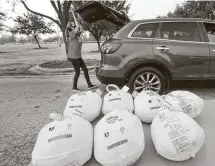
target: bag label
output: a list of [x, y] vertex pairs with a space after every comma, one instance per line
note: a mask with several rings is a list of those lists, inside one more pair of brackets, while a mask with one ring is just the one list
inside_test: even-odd
[[65, 166], [81, 166], [81, 163], [80, 165], [79, 161], [76, 160], [68, 164], [64, 165]]
[[53, 142], [53, 141], [65, 138], [71, 138], [72, 136], [72, 134], [64, 134], [66, 135], [62, 135], [56, 136], [52, 138], [48, 139], [48, 143]]
[[81, 115], [76, 113], [71, 114], [77, 116], [81, 117]]
[[80, 114], [84, 114], [82, 112], [76, 109], [75, 110], [76, 112]]
[[109, 101], [114, 101], [121, 100], [121, 98], [112, 98], [114, 99], [109, 99]]
[[105, 132], [104, 135], [104, 137], [107, 137], [105, 138], [109, 137], [109, 132]]
[[178, 154], [182, 152], [184, 152], [190, 148], [191, 146], [190, 142], [187, 136], [185, 135], [172, 141], [173, 144], [176, 150], [177, 155]]
[[132, 166], [137, 162], [138, 158], [134, 158], [133, 160], [124, 165], [125, 166]]
[[170, 110], [172, 106], [169, 102], [165, 101], [164, 102], [162, 106], [162, 110], [166, 109], [169, 110]]
[[69, 108], [82, 108], [82, 106], [80, 105], [76, 105], [72, 106], [69, 106]]
[[145, 93], [150, 96], [153, 96], [158, 95], [156, 93], [152, 91], [149, 91]]
[[82, 112], [77, 109], [74, 110], [77, 111], [72, 114], [80, 117], [84, 114]]
[[125, 131], [125, 128], [124, 127], [120, 127], [120, 130], [123, 135]]
[[107, 147], [108, 150], [112, 149], [119, 146], [124, 144], [128, 142], [128, 139], [124, 139], [124, 140], [117, 142]]
[[187, 134], [190, 130], [191, 129], [187, 126], [180, 123], [180, 118], [176, 115], [178, 114], [174, 114], [170, 116], [167, 116], [167, 113], [163, 113], [159, 115], [159, 116], [164, 125], [164, 128], [168, 128], [169, 130], [168, 134], [169, 138], [173, 145], [175, 149], [177, 154], [181, 153], [189, 149], [190, 149], [191, 146], [193, 146], [187, 136]]
[[117, 116], [111, 116], [107, 118], [106, 121], [108, 124], [113, 124], [117, 121], [122, 121], [122, 119], [121, 119]]
[[195, 102], [191, 99], [189, 98], [185, 98], [187, 97], [180, 94], [178, 94], [174, 96], [173, 94], [170, 94], [168, 95], [178, 101], [178, 105], [180, 106], [183, 111], [183, 112], [187, 114], [192, 113], [193, 109], [192, 103]]
[[53, 131], [55, 128], [56, 127], [51, 127], [50, 126], [49, 131]]
[[159, 109], [162, 107], [160, 106], [156, 106], [158, 107], [151, 107], [150, 110]]

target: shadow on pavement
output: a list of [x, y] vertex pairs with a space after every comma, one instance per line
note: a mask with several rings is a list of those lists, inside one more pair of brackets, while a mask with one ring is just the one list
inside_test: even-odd
[[175, 89], [180, 88], [215, 88], [215, 81], [199, 81], [195, 80], [197, 81], [173, 81], [171, 84], [171, 88], [174, 88], [172, 89], [177, 88]]

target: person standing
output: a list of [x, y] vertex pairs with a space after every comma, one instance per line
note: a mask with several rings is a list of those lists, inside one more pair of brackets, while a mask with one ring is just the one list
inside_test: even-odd
[[88, 85], [88, 89], [96, 88], [96, 86], [91, 83], [90, 79], [86, 65], [82, 58], [82, 43], [80, 40], [80, 36], [82, 33], [82, 28], [75, 15], [74, 10], [72, 10], [72, 14], [74, 19], [74, 22], [70, 22], [67, 24], [67, 28], [65, 33], [67, 38], [68, 44], [68, 52], [67, 56], [68, 60], [72, 63], [73, 67], [74, 67], [75, 73], [73, 84], [73, 91], [80, 91], [77, 86], [78, 79], [80, 75], [80, 68], [83, 70], [86, 81]]

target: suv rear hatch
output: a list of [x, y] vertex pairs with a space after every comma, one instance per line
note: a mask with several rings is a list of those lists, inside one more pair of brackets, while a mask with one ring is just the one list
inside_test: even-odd
[[76, 12], [78, 12], [84, 21], [91, 23], [95, 22], [99, 20], [106, 20], [118, 26], [122, 26], [126, 24], [130, 21], [128, 17], [124, 14], [120, 13], [112, 8], [111, 8], [96, 1], [89, 1], [77, 9]]

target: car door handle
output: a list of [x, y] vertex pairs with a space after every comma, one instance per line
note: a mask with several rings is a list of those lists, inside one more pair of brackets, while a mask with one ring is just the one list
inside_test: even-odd
[[157, 50], [169, 50], [169, 48], [165, 47], [156, 47]]
[[211, 50], [214, 52], [215, 52], [215, 50]]

